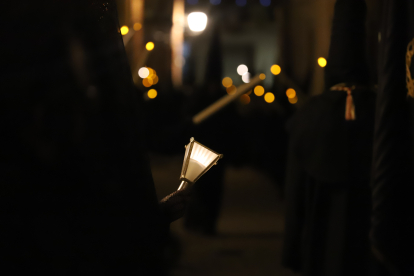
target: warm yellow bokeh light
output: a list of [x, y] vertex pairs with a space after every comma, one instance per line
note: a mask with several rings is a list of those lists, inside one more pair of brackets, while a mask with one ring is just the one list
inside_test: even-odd
[[223, 77], [222, 84], [223, 86], [227, 88], [230, 88], [228, 87], [232, 86], [233, 82], [231, 78], [229, 77], [225, 77], [224, 79]]
[[153, 82], [153, 85], [157, 84], [159, 80], [158, 76], [156, 75], [153, 77], [151, 77]]
[[327, 64], [327, 62], [325, 58], [321, 57], [319, 58], [318, 59], [318, 63], [320, 67], [325, 67]]
[[157, 95], [157, 91], [154, 89], [150, 89], [147, 93], [147, 94], [150, 99], [154, 99]]
[[232, 95], [236, 93], [237, 92], [237, 88], [233, 85], [229, 86], [231, 87], [226, 88], [226, 92], [230, 95]]
[[153, 50], [155, 46], [153, 42], [149, 42], [146, 44], [146, 48], [148, 51], [152, 51]]
[[122, 35], [126, 35], [129, 31], [129, 28], [126, 26], [122, 26], [120, 29]]
[[299, 99], [295, 96], [294, 98], [290, 98], [288, 99], [291, 104], [296, 104], [298, 100]]
[[133, 28], [135, 31], [139, 31], [142, 27], [142, 25], [141, 24], [137, 22], [137, 24], [136, 22], [133, 26]]
[[146, 87], [150, 87], [153, 83], [152, 79], [148, 78], [144, 78], [146, 79], [143, 79], [142, 84]]
[[250, 98], [248, 95], [245, 94], [243, 95], [239, 98], [243, 105], [244, 104], [249, 104], [251, 99]]
[[263, 80], [267, 77], [266, 76], [264, 73], [261, 73], [259, 76], [260, 79]]
[[155, 77], [156, 73], [155, 70], [149, 67], [145, 67], [148, 69], [149, 73], [147, 77], [151, 78]]
[[265, 91], [263, 87], [261, 86], [256, 86], [254, 89], [254, 94], [257, 96], [261, 96], [263, 95]]
[[286, 95], [289, 99], [292, 99], [296, 97], [296, 91], [294, 89], [290, 88], [288, 90], [287, 88]]
[[267, 92], [264, 97], [265, 101], [268, 103], [272, 103], [275, 99], [275, 97], [273, 93], [269, 92]]
[[275, 64], [271, 66], [271, 70], [270, 68], [272, 74], [276, 75], [280, 74], [281, 70], [281, 67], [278, 65]]

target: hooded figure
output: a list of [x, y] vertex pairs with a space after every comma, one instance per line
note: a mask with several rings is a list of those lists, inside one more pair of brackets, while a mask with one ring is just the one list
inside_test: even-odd
[[321, 95], [312, 98], [293, 116], [287, 128], [290, 136], [286, 184], [286, 211], [285, 234], [282, 261], [284, 265], [307, 276], [371, 275], [371, 255], [368, 237], [370, 222], [371, 203], [369, 186], [374, 118], [375, 95], [368, 87], [368, 71], [365, 61], [365, 27], [366, 5], [362, 0], [336, 0], [328, 62], [325, 73], [326, 91]]
[[380, 48], [378, 78], [379, 82], [376, 109], [373, 161], [372, 188], [373, 211], [372, 218], [371, 241], [377, 255], [394, 275], [414, 275], [414, 214], [414, 203], [413, 199], [414, 191], [414, 104], [413, 98], [414, 94], [413, 72], [414, 64], [412, 60], [414, 52], [414, 2], [409, 0], [399, 1], [393, 1], [385, 0], [383, 7]]
[[2, 10], [8, 13], [1, 17], [2, 25], [0, 91], [0, 127], [1, 131], [0, 166], [1, 183], [0, 190], [0, 207], [2, 264], [1, 269], [4, 275], [40, 274], [47, 275], [163, 275], [162, 247], [171, 217], [166, 218], [168, 197], [159, 207], [146, 154], [141, 121], [142, 98], [134, 89], [118, 23], [115, 1], [24, 1], [7, 1]]

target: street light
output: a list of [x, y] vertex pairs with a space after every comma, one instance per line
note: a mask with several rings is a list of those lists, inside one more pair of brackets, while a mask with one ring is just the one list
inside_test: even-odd
[[216, 165], [218, 160], [224, 156], [213, 151], [196, 141], [192, 137], [189, 144], [186, 147], [182, 170], [180, 178], [181, 183], [178, 189], [179, 190], [185, 189], [187, 187], [191, 184], [193, 184], [214, 165]]

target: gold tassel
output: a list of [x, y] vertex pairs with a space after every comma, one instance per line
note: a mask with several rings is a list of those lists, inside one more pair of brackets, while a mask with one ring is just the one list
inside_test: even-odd
[[354, 120], [356, 119], [355, 110], [355, 106], [353, 101], [352, 92], [352, 91], [355, 87], [356, 86], [348, 87], [344, 86], [344, 84], [339, 84], [339, 85], [332, 86], [330, 90], [345, 91], [347, 92], [346, 104], [345, 109], [345, 119], [348, 121]]

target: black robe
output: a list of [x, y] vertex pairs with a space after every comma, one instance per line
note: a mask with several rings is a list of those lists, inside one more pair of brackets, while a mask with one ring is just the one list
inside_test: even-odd
[[414, 64], [407, 61], [412, 59], [414, 40], [414, 2], [409, 0], [397, 1], [384, 0], [379, 54], [378, 89], [376, 122], [375, 127], [372, 186], [373, 211], [372, 220], [371, 240], [378, 256], [397, 275], [414, 275], [414, 214], [414, 203], [413, 199], [414, 191], [414, 106], [413, 99], [407, 96], [410, 78], [412, 80]]
[[[370, 225], [371, 204], [370, 189], [370, 176], [375, 106], [375, 93], [368, 89], [368, 71], [365, 61], [365, 23], [366, 7], [363, 0], [336, 0], [328, 62], [325, 72], [326, 91], [321, 95], [312, 98], [293, 117], [288, 127], [289, 137], [288, 161], [285, 192], [286, 200], [285, 234], [282, 261], [284, 265], [307, 276], [371, 275], [376, 273], [368, 237]], [[346, 83], [347, 87], [357, 86], [352, 92], [355, 109], [356, 120], [345, 120], [345, 111], [347, 91], [330, 91], [330, 87], [339, 83]]]
[[161, 246], [167, 227], [160, 215], [147, 156], [142, 123], [142, 96], [135, 92], [118, 24], [115, 1], [46, 1], [8, 1], [3, 8], [1, 27], [0, 124], [1, 133], [0, 164], [1, 183], [0, 188], [0, 228], [2, 259], [1, 272], [14, 271], [10, 275], [34, 274], [51, 275], [162, 275]]
[[311, 99], [294, 117], [290, 123], [289, 130], [290, 140], [285, 194], [286, 200], [285, 234], [282, 261], [284, 265], [296, 271], [300, 271], [305, 275], [369, 275], [371, 258], [368, 237], [371, 205], [369, 183], [369, 177], [372, 147], [372, 138], [374, 119], [374, 108], [375, 96], [373, 92], [362, 90], [354, 90], [353, 96], [355, 104], [357, 120], [349, 121], [344, 120], [346, 92], [338, 91], [330, 91]]

